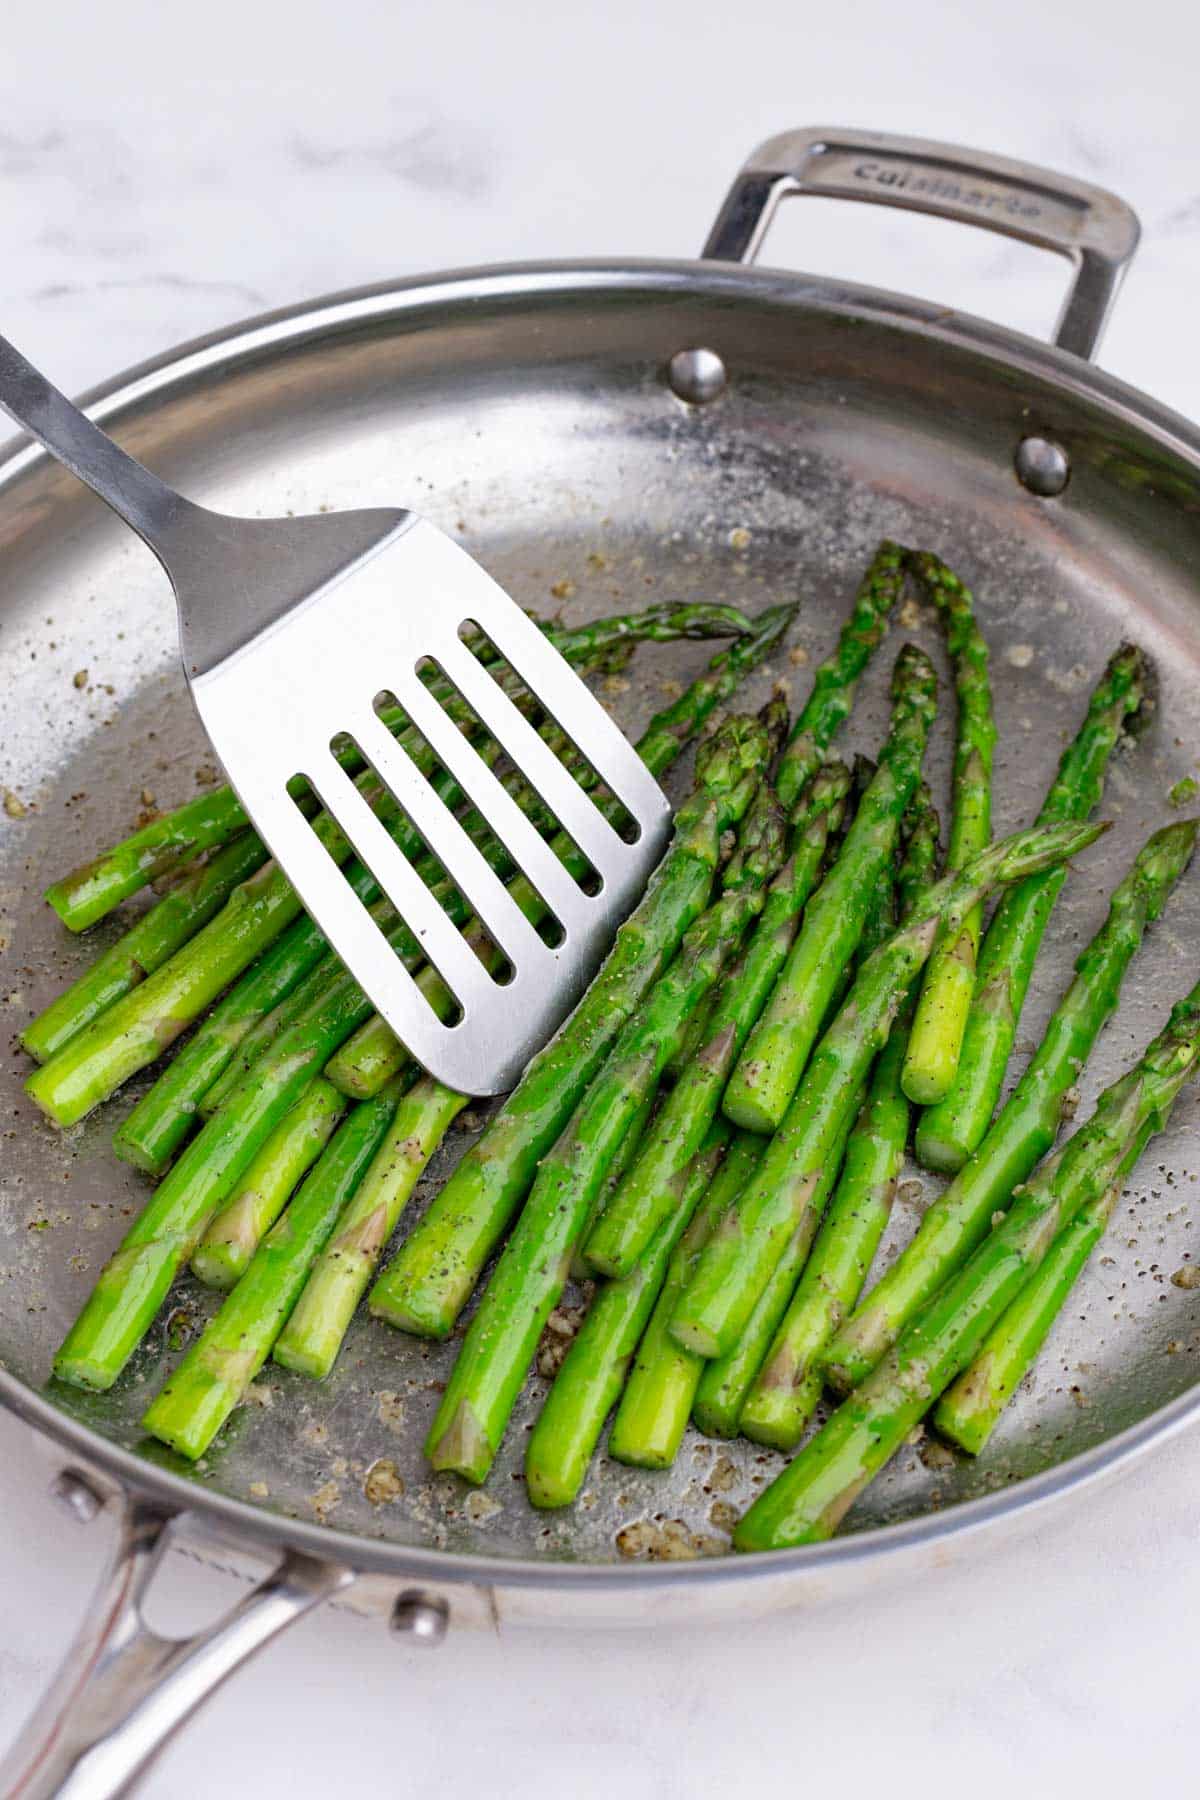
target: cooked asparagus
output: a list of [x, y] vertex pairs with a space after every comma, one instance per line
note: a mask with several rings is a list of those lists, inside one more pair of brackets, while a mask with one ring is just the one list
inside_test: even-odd
[[525, 1461], [526, 1488], [532, 1505], [544, 1509], [569, 1505], [577, 1496], [606, 1419], [620, 1393], [632, 1358], [667, 1272], [672, 1253], [711, 1181], [723, 1154], [731, 1130], [724, 1121], [714, 1121], [705, 1144], [676, 1181], [676, 1207], [673, 1215], [664, 1221], [642, 1261], [624, 1279], [601, 1284], [554, 1380], [529, 1440]]
[[1081, 851], [1103, 828], [1079, 824], [1020, 833], [982, 852], [959, 874], [944, 878], [919, 901], [910, 920], [865, 961], [841, 1009], [819, 1045], [804, 1082], [757, 1173], [710, 1242], [675, 1314], [671, 1330], [681, 1344], [711, 1358], [728, 1352], [735, 1343], [793, 1232], [803, 1227], [829, 1154], [874, 1056], [882, 1046], [904, 996], [928, 956], [941, 924], [954, 931], [966, 913], [996, 886], [1010, 882]]
[[315, 1260], [370, 1163], [390, 1123], [403, 1085], [403, 1078], [376, 1099], [353, 1107], [286, 1210], [258, 1247], [244, 1275], [152, 1403], [142, 1421], [147, 1431], [193, 1461], [203, 1455], [261, 1368]]
[[739, 1127], [767, 1132], [777, 1130], [801, 1079], [841, 975], [850, 962], [862, 930], [869, 898], [892, 858], [901, 819], [915, 789], [936, 704], [936, 677], [928, 657], [911, 645], [902, 649], [894, 670], [892, 719], [875, 776], [860, 803], [837, 861], [806, 910], [804, 920], [767, 1006], [750, 1034], [726, 1089], [723, 1104], [726, 1116]]
[[[435, 1469], [452, 1469], [476, 1483], [486, 1478], [546, 1319], [561, 1293], [573, 1251], [612, 1156], [645, 1098], [656, 1087], [666, 1056], [685, 1028], [693, 1008], [711, 988], [742, 931], [762, 904], [763, 888], [781, 862], [785, 845], [778, 807], [756, 822], [757, 834], [745, 857], [756, 876], [725, 892], [687, 929], [678, 955], [625, 1026], [552, 1149], [542, 1158], [533, 1188], [468, 1331], [427, 1440], [426, 1452]], [[694, 861], [703, 862], [702, 886], [711, 887], [716, 857], [708, 850]], [[768, 762], [766, 732], [756, 726], [758, 768]], [[707, 823], [698, 835], [708, 839]], [[561, 1046], [570, 1027], [555, 1042]], [[693, 870], [684, 875], [691, 887]]]
[[584, 1259], [598, 1272], [615, 1278], [630, 1272], [672, 1207], [674, 1182], [696, 1152], [717, 1111], [729, 1072], [783, 965], [803, 908], [817, 881], [831, 826], [846, 798], [850, 778], [844, 764], [832, 763], [819, 773], [802, 796], [793, 821], [791, 855], [767, 892], [763, 911], [740, 958], [715, 997], [702, 1042], [666, 1100], [636, 1162], [587, 1240]]
[[[726, 1439], [738, 1435], [743, 1407], [765, 1359], [807, 1261], [816, 1228], [839, 1175], [850, 1130], [858, 1104], [858, 1094], [847, 1108], [814, 1184], [810, 1202], [777, 1261], [764, 1289], [730, 1350], [705, 1363], [694, 1396], [692, 1420], [705, 1435]], [[860, 966], [889, 935], [894, 913], [891, 871], [885, 869], [877, 883], [856, 957]], [[846, 986], [853, 971], [846, 970]]]
[[[622, 1026], [706, 899], [718, 853], [720, 831], [748, 805], [752, 782], [726, 734], [720, 733], [697, 753], [699, 788], [677, 817], [678, 854], [671, 852], [644, 900], [631, 917], [603, 971], [557, 1038], [535, 1059], [517, 1089], [464, 1158], [372, 1292], [370, 1310], [403, 1328], [432, 1338], [447, 1336], [532, 1180], [540, 1156], [549, 1148]], [[638, 750], [652, 770], [660, 769], [779, 639], [792, 615], [788, 608], [760, 617], [755, 636], [736, 643], [639, 740]]]
[[[871, 1073], [866, 1100], [847, 1144], [842, 1173], [798, 1285], [737, 1419], [745, 1436], [783, 1451], [795, 1448], [816, 1407], [823, 1382], [817, 1358], [860, 1293], [889, 1217], [908, 1140], [910, 1110], [900, 1079], [913, 1001], [909, 996]], [[924, 783], [914, 802], [904, 860], [896, 878], [900, 916], [907, 917], [930, 882], [937, 856], [938, 824]]]
[[985, 1235], [996, 1212], [1054, 1141], [1067, 1099], [1105, 1023], [1117, 1004], [1121, 983], [1149, 922], [1155, 919], [1192, 856], [1197, 828], [1195, 821], [1179, 821], [1151, 835], [1111, 897], [1107, 919], [1076, 962], [1076, 973], [1048, 1024], [1043, 1040], [1001, 1113], [972, 1158], [927, 1211], [914, 1238], [829, 1345], [824, 1358], [825, 1377], [842, 1393], [857, 1387], [927, 1298], [942, 1286]]
[[122, 937], [32, 1021], [19, 1035], [23, 1048], [40, 1063], [48, 1062], [87, 1026], [157, 970], [219, 911], [234, 890], [266, 861], [266, 849], [253, 833], [243, 831], [207, 862], [197, 868], [138, 919]]
[[331, 1370], [352, 1317], [397, 1222], [433, 1152], [468, 1099], [424, 1075], [398, 1104], [391, 1126], [329, 1244], [323, 1250], [296, 1305], [275, 1344], [273, 1356], [282, 1366], [319, 1378]]
[[859, 679], [887, 630], [888, 619], [902, 589], [905, 573], [903, 548], [887, 541], [881, 544], [866, 573], [834, 653], [815, 669], [811, 692], [798, 717], [774, 779], [782, 805], [791, 810], [818, 769], [837, 732], [852, 708]]
[[1121, 1195], [1119, 1181], [1088, 1203], [1060, 1230], [1043, 1262], [996, 1323], [971, 1362], [942, 1397], [934, 1411], [933, 1422], [940, 1435], [974, 1456], [982, 1451], [1018, 1383], [1033, 1364], [1078, 1277], [1101, 1238]]
[[[976, 622], [972, 593], [940, 559], [927, 552], [912, 556], [910, 565], [941, 615], [954, 678], [958, 709], [953, 776], [953, 803], [946, 870], [957, 871], [991, 840], [991, 779], [996, 730], [993, 716], [986, 641]], [[953, 1082], [974, 991], [983, 912], [978, 906], [965, 920], [955, 939], [943, 938], [928, 962], [911, 1027], [902, 1070], [903, 1091], [911, 1101], [924, 1106], [943, 1100]]]
[[[152, 1322], [174, 1278], [259, 1149], [318, 1072], [332, 1050], [370, 1011], [370, 1002], [348, 974], [286, 1033], [185, 1149], [101, 1272], [96, 1286], [55, 1357], [55, 1373], [74, 1385], [102, 1390], [110, 1387]], [[411, 954], [419, 960], [420, 950], [403, 927], [392, 941], [409, 940]]]
[[619, 1404], [608, 1444], [609, 1455], [618, 1461], [649, 1468], [669, 1468], [677, 1454], [705, 1364], [701, 1358], [675, 1344], [668, 1327], [676, 1303], [693, 1270], [700, 1253], [728, 1204], [750, 1177], [764, 1150], [759, 1134], [736, 1133], [719, 1168], [683, 1236], [672, 1251], [661, 1290], [637, 1350], [633, 1368]]
[[192, 1272], [207, 1285], [227, 1291], [241, 1278], [263, 1236], [284, 1209], [294, 1188], [320, 1155], [345, 1110], [346, 1102], [335, 1089], [318, 1077], [307, 1089], [261, 1148], [234, 1189], [230, 1199], [211, 1220], [191, 1260]]
[[1089, 1203], [1099, 1200], [1142, 1151], [1150, 1135], [1163, 1129], [1179, 1090], [1192, 1074], [1200, 1047], [1200, 985], [1173, 1010], [1167, 1029], [1148, 1047], [1139, 1063], [1102, 1095], [1091, 1117], [1030, 1181], [999, 1224], [958, 1273], [906, 1329], [897, 1344], [741, 1520], [733, 1536], [737, 1549], [773, 1549], [830, 1537], [853, 1502], [960, 1371], [969, 1364], [988, 1333], [1046, 1256], [1059, 1232]]
[[[920, 1115], [916, 1136], [917, 1155], [925, 1166], [948, 1174], [957, 1171], [981, 1142], [988, 1129], [1003, 1081], [1033, 968], [1046, 926], [1064, 881], [1065, 869], [1050, 870], [1004, 895], [980, 948], [975, 994], [952, 1087], [944, 1099]], [[1144, 656], [1134, 645], [1123, 645], [1111, 659], [1092, 694], [1081, 729], [1063, 755], [1036, 822], [1045, 826], [1087, 818], [1099, 803], [1109, 759], [1124, 727], [1142, 703], [1146, 677]]]

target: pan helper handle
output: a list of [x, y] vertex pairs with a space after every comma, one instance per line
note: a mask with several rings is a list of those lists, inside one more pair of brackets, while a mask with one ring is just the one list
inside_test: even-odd
[[142, 1616], [142, 1604], [171, 1535], [174, 1516], [150, 1501], [121, 1495], [117, 1539], [107, 1571], [52, 1688], [0, 1766], [0, 1792], [9, 1800], [111, 1800], [128, 1793], [157, 1753], [223, 1680], [289, 1625], [354, 1582], [353, 1571], [289, 1549], [272, 1572], [213, 1625], [184, 1639], [167, 1639], [149, 1629]]
[[796, 194], [845, 199], [925, 213], [970, 224], [1056, 252], [1071, 261], [1075, 273], [1053, 337], [1056, 347], [1091, 360], [1141, 234], [1137, 216], [1125, 202], [1105, 189], [1014, 160], [921, 138], [821, 127], [795, 130], [770, 139], [754, 152], [734, 182], [701, 255], [708, 259], [749, 263], [755, 259], [781, 199]]

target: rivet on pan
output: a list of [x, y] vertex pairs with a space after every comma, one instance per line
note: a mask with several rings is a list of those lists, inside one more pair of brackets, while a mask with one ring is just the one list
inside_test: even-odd
[[449, 1609], [444, 1599], [411, 1589], [398, 1596], [391, 1614], [390, 1629], [410, 1642], [423, 1647], [435, 1647], [444, 1639], [448, 1627]]
[[727, 382], [727, 370], [718, 353], [706, 348], [692, 348], [677, 352], [670, 360], [667, 371], [669, 384], [673, 392], [682, 400], [695, 405], [704, 405], [717, 398], [723, 391]]
[[1064, 448], [1048, 439], [1040, 436], [1030, 436], [1022, 440], [1017, 447], [1014, 460], [1018, 479], [1027, 490], [1040, 497], [1053, 497], [1061, 494], [1067, 485], [1070, 475], [1070, 463]]
[[104, 1498], [81, 1472], [73, 1469], [65, 1469], [57, 1476], [51, 1485], [50, 1492], [52, 1497], [80, 1523], [90, 1523], [96, 1518], [104, 1504]]

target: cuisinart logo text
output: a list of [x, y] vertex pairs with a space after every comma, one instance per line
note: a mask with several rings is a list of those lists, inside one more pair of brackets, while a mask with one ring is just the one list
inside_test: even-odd
[[854, 167], [853, 174], [858, 180], [915, 194], [920, 194], [984, 212], [1001, 212], [1013, 217], [1032, 219], [1040, 216], [1041, 208], [1035, 201], [1010, 191], [992, 191], [969, 186], [941, 174], [922, 174], [913, 169], [865, 161]]

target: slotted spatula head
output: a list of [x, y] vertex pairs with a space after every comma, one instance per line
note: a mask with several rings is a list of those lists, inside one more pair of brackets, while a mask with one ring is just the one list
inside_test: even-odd
[[[194, 699], [217, 754], [248, 813], [329, 942], [414, 1057], [437, 1078], [466, 1093], [483, 1096], [508, 1089], [579, 997], [662, 852], [669, 829], [670, 808], [656, 782], [582, 681], [504, 591], [453, 540], [416, 515], [370, 513], [265, 522], [223, 520], [221, 524], [292, 539], [319, 585], [304, 598], [278, 598], [272, 619], [253, 634], [212, 629], [210, 614], [173, 558], [185, 653]], [[457, 1022], [442, 1023], [287, 789], [302, 775], [414, 935], [458, 1002]], [[552, 944], [526, 919], [476, 843], [375, 711], [381, 690], [394, 700], [541, 897], [558, 927]], [[490, 974], [334, 753], [347, 736], [458, 889], [507, 963], [501, 979]], [[574, 841], [594, 873], [585, 892], [435, 696], [450, 687]], [[467, 643], [463, 634], [491, 645], [541, 710], [560, 726], [600, 786], [617, 799], [628, 816], [619, 833]], [[215, 575], [210, 561], [201, 578], [206, 589]], [[364, 547], [346, 557], [359, 529]]]

